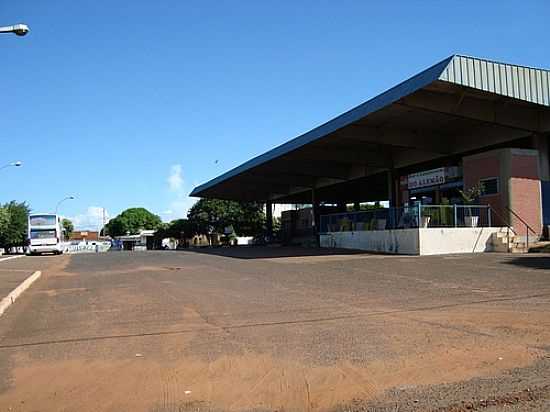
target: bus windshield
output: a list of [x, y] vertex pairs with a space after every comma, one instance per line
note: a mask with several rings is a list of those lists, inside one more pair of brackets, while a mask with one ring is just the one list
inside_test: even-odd
[[30, 215], [29, 220], [30, 226], [55, 226], [56, 224], [56, 215]]
[[32, 229], [30, 232], [30, 238], [33, 239], [47, 239], [56, 238], [56, 230], [54, 229]]

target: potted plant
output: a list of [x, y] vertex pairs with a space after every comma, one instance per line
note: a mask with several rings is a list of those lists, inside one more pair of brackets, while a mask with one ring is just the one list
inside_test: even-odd
[[431, 215], [430, 210], [425, 207], [419, 202], [417, 202], [415, 206], [416, 210], [414, 212], [415, 216], [414, 221], [415, 219], [415, 224], [419, 228], [428, 228], [430, 223], [431, 217]]
[[[423, 209], [421, 209], [420, 223], [420, 228], [428, 228], [429, 225], [431, 220], [431, 216], [429, 212], [428, 213]], [[421, 207], [420, 204], [419, 207]]]
[[[473, 186], [468, 189], [464, 190], [458, 190], [463, 200], [465, 205], [471, 205], [475, 203], [484, 192], [484, 188], [482, 183], [477, 183], [479, 184]], [[468, 213], [465, 212], [464, 222], [466, 227], [478, 227], [479, 216], [472, 215], [472, 207], [468, 207], [464, 209]]]

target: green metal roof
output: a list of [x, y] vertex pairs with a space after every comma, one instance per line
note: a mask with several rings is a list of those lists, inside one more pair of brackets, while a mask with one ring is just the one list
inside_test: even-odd
[[495, 62], [479, 58], [455, 55], [450, 60], [439, 76], [440, 80], [508, 97], [546, 106], [550, 106], [550, 71], [546, 70]]

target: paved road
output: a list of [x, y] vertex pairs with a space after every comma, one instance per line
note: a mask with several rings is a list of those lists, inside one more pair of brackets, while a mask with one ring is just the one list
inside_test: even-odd
[[35, 271], [40, 269], [48, 258], [45, 257], [40, 259], [30, 260], [23, 256], [18, 256], [15, 258], [9, 258], [6, 256], [0, 256], [0, 300], [6, 296]]
[[195, 252], [127, 252], [14, 260], [12, 265], [42, 265], [43, 275], [0, 320], [0, 410], [23, 411], [206, 411], [270, 411], [365, 410], [372, 405], [384, 410], [427, 410], [456, 411], [472, 405], [485, 410], [549, 410], [550, 401], [550, 255], [521, 257], [498, 254], [418, 258], [360, 254], [320, 256], [307, 250], [232, 249], [231, 257]]

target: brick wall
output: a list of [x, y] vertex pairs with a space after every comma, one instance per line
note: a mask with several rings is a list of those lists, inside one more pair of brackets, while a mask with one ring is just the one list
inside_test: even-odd
[[[540, 185], [538, 170], [538, 157], [530, 155], [529, 156], [512, 153], [510, 169], [511, 169], [510, 186], [511, 209], [515, 212], [535, 230], [538, 235], [542, 232], [542, 226], [541, 215], [542, 211]], [[522, 235], [526, 235], [526, 229], [524, 224], [515, 216], [511, 216], [514, 228]]]
[[542, 233], [542, 223], [541, 216], [542, 212], [540, 183], [537, 152], [533, 150], [511, 149], [492, 150], [485, 153], [468, 156], [463, 158], [464, 187], [468, 188], [478, 184], [480, 179], [499, 177], [499, 193], [480, 197], [480, 203], [491, 205], [506, 221], [493, 215], [493, 224], [502, 225], [507, 221], [511, 222], [515, 230], [521, 235], [526, 235], [526, 227], [521, 221], [506, 210], [505, 205], [509, 207], [532, 227], [538, 235]]

